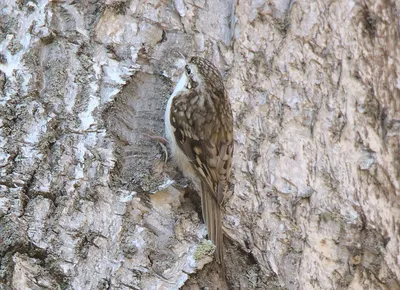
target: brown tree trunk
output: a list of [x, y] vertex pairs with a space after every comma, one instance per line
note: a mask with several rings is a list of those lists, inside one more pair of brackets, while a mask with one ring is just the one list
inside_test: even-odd
[[167, 159], [168, 155], [162, 139], [164, 108], [184, 65], [183, 56], [199, 55], [211, 60], [222, 72], [233, 107], [235, 130], [235, 149], [231, 190], [225, 202], [223, 215], [228, 285], [233, 289], [400, 289], [400, 2], [392, 0], [334, 1], [313, 0], [229, 1], [95, 1], [21, 1], [0, 2], [0, 289], [184, 289], [215, 288], [223, 284], [215, 274], [211, 244], [207, 241], [197, 193], [190, 192], [187, 182]]

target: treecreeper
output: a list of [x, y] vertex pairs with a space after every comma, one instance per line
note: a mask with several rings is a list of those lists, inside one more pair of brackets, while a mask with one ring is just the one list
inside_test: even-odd
[[230, 102], [220, 72], [212, 63], [202, 57], [191, 57], [185, 66], [185, 70], [168, 101], [165, 116], [166, 135], [169, 141], [172, 155], [175, 161], [184, 174], [194, 182], [200, 192], [203, 218], [207, 227], [208, 235], [216, 247], [215, 254], [216, 261], [220, 264], [224, 273], [225, 267], [223, 256], [223, 237], [221, 215], [221, 205], [227, 190], [231, 169], [233, 150], [233, 120]]

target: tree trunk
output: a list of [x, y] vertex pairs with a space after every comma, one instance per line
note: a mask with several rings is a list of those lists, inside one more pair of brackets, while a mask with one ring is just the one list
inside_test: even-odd
[[224, 283], [214, 271], [213, 247], [207, 239], [198, 196], [168, 158], [166, 146], [162, 140], [164, 108], [188, 56], [199, 55], [211, 60], [222, 72], [233, 108], [235, 131], [235, 145], [232, 185], [224, 204], [223, 215], [228, 286], [233, 289], [400, 289], [400, 2], [392, 0], [328, 1], [319, 0], [223, 1], [139, 1], [93, 0], [73, 1], [1, 1], [0, 11], [0, 289], [185, 289], [216, 288]]

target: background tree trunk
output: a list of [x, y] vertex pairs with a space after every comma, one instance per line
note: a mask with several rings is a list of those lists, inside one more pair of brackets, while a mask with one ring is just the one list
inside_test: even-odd
[[400, 1], [389, 0], [219, 1], [134, 1], [94, 0], [72, 1], [0, 1], [0, 289], [177, 289], [216, 288], [220, 281], [213, 271], [212, 246], [207, 242], [197, 195], [185, 188], [185, 181], [170, 162], [165, 163], [166, 155], [163, 143], [156, 137], [164, 134], [163, 116], [165, 104], [182, 71], [185, 56], [200, 55], [212, 60], [223, 74], [234, 111], [235, 145], [232, 186], [224, 208], [226, 259], [229, 285], [236, 289], [400, 289], [400, 11]]

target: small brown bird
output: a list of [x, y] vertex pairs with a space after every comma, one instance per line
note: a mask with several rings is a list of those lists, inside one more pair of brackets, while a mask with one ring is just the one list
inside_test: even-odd
[[206, 59], [198, 57], [192, 57], [187, 63], [183, 74], [168, 102], [165, 117], [166, 134], [169, 141], [173, 157], [180, 168], [187, 177], [191, 178], [201, 191], [201, 200], [203, 217], [207, 227], [209, 237], [216, 246], [215, 254], [217, 262], [221, 264], [224, 270], [223, 253], [223, 237], [220, 207], [227, 189], [231, 168], [233, 149], [233, 122], [230, 102], [218, 69]]

